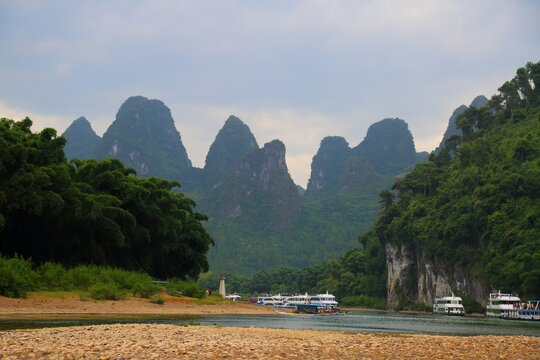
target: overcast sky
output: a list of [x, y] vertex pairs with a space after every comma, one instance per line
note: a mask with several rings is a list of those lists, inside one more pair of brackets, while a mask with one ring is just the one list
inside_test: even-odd
[[130, 96], [139, 95], [162, 100], [170, 109], [189, 156], [195, 166], [202, 167], [209, 147], [228, 116], [234, 113], [248, 125], [261, 146], [272, 139], [281, 139], [286, 145], [288, 167], [295, 182], [305, 187], [309, 177], [311, 160], [324, 136], [342, 135], [352, 147], [361, 142], [370, 124], [388, 117], [400, 117], [408, 123], [418, 151], [431, 151], [438, 145], [453, 110], [462, 104], [468, 105], [477, 94], [492, 96], [503, 82], [512, 78], [516, 69], [529, 61], [540, 62], [540, 0], [435, 1], [275, 1], [200, 1], [96, 1], [0, 1], [0, 116], [19, 120], [29, 115], [34, 122], [34, 131], [53, 126], [61, 134], [75, 118], [85, 115], [100, 136], [112, 122], [121, 104]]

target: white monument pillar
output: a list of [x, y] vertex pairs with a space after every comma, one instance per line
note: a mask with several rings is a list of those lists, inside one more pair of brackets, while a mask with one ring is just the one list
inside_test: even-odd
[[222, 274], [221, 273], [220, 278], [219, 292], [224, 299], [226, 295], [225, 285], [225, 281], [226, 279], [224, 275]]

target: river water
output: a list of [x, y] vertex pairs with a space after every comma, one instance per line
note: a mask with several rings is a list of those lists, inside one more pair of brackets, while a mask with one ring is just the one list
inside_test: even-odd
[[38, 319], [0, 320], [0, 330], [68, 326], [121, 323], [146, 323], [179, 324], [200, 323], [200, 325], [216, 325], [238, 327], [261, 327], [291, 329], [306, 329], [354, 332], [447, 335], [465, 336], [474, 335], [515, 335], [540, 336], [540, 322], [505, 320], [481, 317], [453, 317], [441, 315], [362, 311], [354, 311], [345, 315], [339, 316], [330, 316], [278, 314], [272, 315], [223, 315], [201, 316], [143, 316], [108, 318], [103, 316], [97, 317], [87, 316], [78, 318], [73, 316], [60, 318]]

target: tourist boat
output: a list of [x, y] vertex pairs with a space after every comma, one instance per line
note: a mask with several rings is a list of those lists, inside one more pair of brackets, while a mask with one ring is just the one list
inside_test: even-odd
[[501, 293], [502, 292], [498, 291], [494, 293], [490, 293], [487, 306], [486, 307], [486, 317], [500, 317], [507, 318], [510, 310], [519, 309], [520, 307], [520, 299], [517, 295]]
[[324, 294], [316, 294], [310, 295], [306, 294], [287, 297], [284, 306], [296, 309], [298, 313], [317, 314], [341, 314], [342, 312], [337, 307], [338, 304], [334, 295], [328, 293], [328, 291]]
[[502, 311], [501, 318], [505, 319], [516, 320], [529, 320], [540, 321], [540, 300], [532, 300], [525, 303], [520, 303], [514, 308]]
[[231, 295], [226, 295], [225, 298], [236, 302], [237, 301], [241, 298], [241, 296], [236, 294], [229, 294]]
[[309, 305], [321, 307], [330, 308], [337, 307], [338, 304], [336, 300], [334, 295], [328, 293], [328, 291], [324, 294], [317, 294], [309, 295], [306, 293], [302, 295], [297, 295], [286, 297], [285, 303], [290, 306], [305, 305]]
[[285, 304], [286, 297], [280, 294], [278, 295], [270, 295], [262, 296], [258, 298], [258, 304], [263, 305], [270, 306], [283, 307]]
[[319, 306], [320, 307], [329, 308], [333, 308], [337, 307], [338, 304], [336, 300], [334, 295], [328, 293], [328, 291], [327, 290], [326, 294], [320, 294], [312, 295], [310, 300], [310, 304]]
[[450, 296], [444, 296], [442, 295], [435, 298], [435, 302], [433, 306], [433, 314], [453, 315], [464, 316], [464, 308], [462, 304], [462, 298], [453, 294]]
[[293, 307], [295, 307], [299, 305], [310, 305], [311, 303], [311, 296], [306, 293], [304, 293], [306, 294], [289, 296], [285, 298], [285, 305]]

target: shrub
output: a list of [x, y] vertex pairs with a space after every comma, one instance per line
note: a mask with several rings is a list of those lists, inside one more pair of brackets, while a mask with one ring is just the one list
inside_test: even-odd
[[89, 290], [91, 297], [97, 300], [122, 300], [125, 296], [125, 292], [121, 291], [116, 284], [108, 283], [101, 283], [92, 286]]
[[486, 309], [478, 302], [472, 297], [468, 296], [462, 296], [462, 303], [467, 314], [478, 313], [482, 314], [485, 313]]
[[167, 290], [168, 294], [175, 296], [179, 296], [179, 295], [198, 298], [203, 299], [206, 295], [206, 290], [195, 282], [193, 281], [186, 281], [174, 279], [167, 285]]
[[132, 286], [132, 291], [133, 295], [138, 296], [145, 298], [149, 298], [154, 295], [160, 291], [160, 287], [156, 284], [152, 283], [151, 279], [147, 281], [141, 279]]
[[161, 296], [159, 296], [155, 299], [150, 300], [150, 302], [155, 304], [162, 305], [166, 302], [165, 301]]
[[59, 290], [57, 289], [68, 290], [71, 286], [71, 280], [67, 276], [67, 270], [60, 264], [48, 262], [38, 267], [37, 272], [39, 279], [39, 287], [43, 290]]
[[81, 290], [87, 290], [95, 284], [101, 281], [96, 266], [90, 265], [81, 265], [68, 270], [67, 277], [70, 284], [75, 288]]
[[35, 289], [38, 277], [36, 273], [32, 269], [31, 259], [26, 260], [21, 257], [16, 256], [9, 259], [0, 256], [0, 295], [15, 298], [19, 297], [26, 298], [27, 296], [27, 291]]

